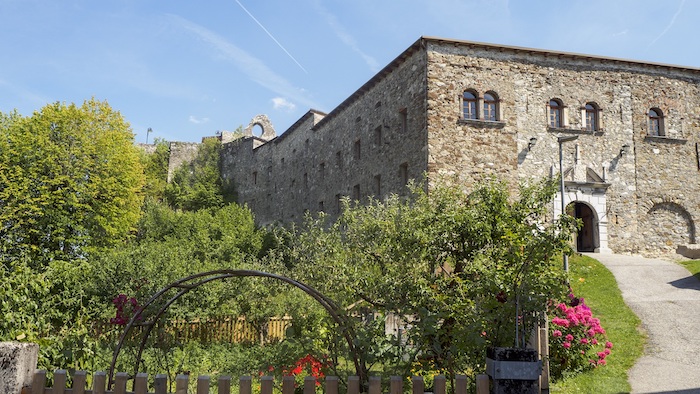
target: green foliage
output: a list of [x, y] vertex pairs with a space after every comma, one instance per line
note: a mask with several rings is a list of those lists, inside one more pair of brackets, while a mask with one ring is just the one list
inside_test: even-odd
[[[481, 370], [486, 346], [523, 346], [526, 334], [536, 324], [535, 313], [544, 311], [549, 298], [563, 293], [567, 289], [558, 258], [563, 251], [571, 252], [568, 241], [576, 222], [568, 216], [556, 221], [547, 220], [549, 207], [556, 190], [556, 183], [547, 181], [521, 187], [517, 196], [513, 196], [505, 183], [489, 180], [467, 195], [460, 188], [439, 185], [427, 193], [417, 187], [410, 202], [397, 197], [363, 206], [351, 206], [348, 201], [338, 222], [328, 225], [322, 217], [310, 221], [302, 228], [279, 236], [286, 249], [281, 257], [293, 276], [313, 286], [356, 313], [367, 306], [383, 315], [394, 314], [407, 320], [410, 348], [402, 349], [408, 353], [386, 352], [384, 362], [397, 366], [408, 358], [409, 365], [417, 355], [433, 360], [436, 368], [454, 373]], [[360, 344], [366, 366], [373, 358], [370, 344]]]
[[[108, 250], [96, 257], [95, 264], [100, 269], [96, 270], [93, 291], [101, 297], [104, 303], [108, 303], [120, 293], [135, 297], [141, 302], [173, 281], [196, 273], [218, 269], [233, 269], [251, 266], [260, 252], [264, 232], [256, 228], [251, 212], [246, 208], [233, 204], [220, 208], [203, 209], [195, 212], [174, 211], [165, 205], [154, 201], [147, 201], [134, 239], [121, 247]], [[235, 314], [239, 309], [231, 310], [239, 296], [233, 298], [231, 286], [218, 283], [213, 283], [193, 292], [171, 309], [179, 316], [200, 317]]]
[[44, 273], [35, 273], [24, 260], [16, 260], [0, 266], [0, 315], [4, 316], [0, 321], [0, 340], [21, 340], [36, 341], [39, 334], [47, 331], [47, 321], [42, 314], [41, 303], [49, 295], [49, 287]]
[[167, 183], [167, 179], [169, 158], [169, 144], [165, 141], [161, 139], [156, 139], [154, 143], [155, 147], [155, 151], [149, 154], [144, 152], [141, 155], [141, 160], [143, 164], [145, 177], [144, 190], [145, 197], [153, 199], [157, 201], [163, 201], [165, 195], [165, 191]]
[[125, 238], [138, 220], [142, 198], [139, 192], [143, 182], [143, 172], [130, 128], [119, 113], [111, 109], [107, 103], [91, 99], [80, 106], [57, 103], [48, 105], [26, 118], [14, 113], [8, 115], [0, 114], [0, 184], [0, 248], [4, 262], [27, 256], [35, 267], [45, 266], [51, 261], [85, 258], [95, 247], [114, 245]]
[[585, 297], [586, 302], [605, 328], [609, 340], [615, 344], [613, 351], [607, 359], [607, 365], [579, 375], [567, 376], [564, 380], [554, 383], [551, 391], [558, 393], [611, 393], [630, 392], [630, 387], [628, 381], [627, 372], [643, 353], [645, 338], [640, 331], [641, 322], [625, 303], [612, 273], [598, 261], [586, 256], [572, 256], [570, 263], [570, 274], [573, 291], [578, 295]]
[[233, 201], [233, 191], [230, 185], [221, 178], [220, 171], [220, 156], [221, 144], [219, 139], [204, 139], [199, 147], [195, 159], [190, 163], [185, 164], [175, 171], [170, 182], [166, 187], [165, 192], [166, 200], [171, 207], [190, 211], [213, 207], [222, 207], [225, 203]]

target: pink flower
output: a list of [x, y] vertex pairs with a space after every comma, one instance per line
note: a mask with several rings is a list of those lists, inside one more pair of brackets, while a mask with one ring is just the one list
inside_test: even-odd
[[565, 338], [567, 342], [568, 341], [573, 341], [574, 338], [572, 334], [567, 334]]
[[607, 341], [605, 345], [606, 348], [608, 349], [612, 349], [613, 347], [613, 343], [609, 341]]
[[563, 335], [561, 331], [559, 330], [555, 330], [552, 332], [552, 336], [555, 337], [561, 337]]
[[582, 338], [580, 341], [580, 343], [584, 344], [588, 344], [589, 342], [587, 338]]
[[606, 363], [607, 363], [605, 359], [600, 359], [598, 362], [599, 365], [606, 365]]
[[566, 342], [562, 343], [562, 346], [567, 349], [569, 349], [571, 347], [571, 343], [569, 342]]
[[610, 354], [610, 349], [606, 348], [604, 351], [605, 354], [608, 355]]
[[593, 338], [591, 341], [592, 345], [598, 345], [598, 343], [597, 339]]
[[605, 357], [608, 355], [604, 352], [598, 352], [597, 354], [600, 360], [605, 359]]

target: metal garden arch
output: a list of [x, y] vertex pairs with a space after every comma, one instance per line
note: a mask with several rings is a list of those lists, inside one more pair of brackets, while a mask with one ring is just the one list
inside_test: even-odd
[[[120, 351], [129, 333], [134, 326], [145, 326], [141, 340], [134, 369], [136, 374], [138, 370], [142, 354], [148, 338], [154, 326], [166, 310], [178, 299], [193, 289], [210, 282], [235, 277], [264, 277], [279, 280], [300, 289], [313, 298], [324, 307], [341, 330], [351, 353], [357, 374], [362, 382], [366, 380], [355, 348], [353, 342], [354, 332], [344, 312], [330, 299], [311, 287], [300, 282], [281, 275], [252, 270], [233, 270], [225, 269], [200, 273], [183, 278], [170, 284], [155, 294], [133, 314], [126, 326], [115, 349], [109, 371], [109, 381], [108, 386], [110, 390], [114, 383], [114, 371]], [[138, 321], [143, 318], [142, 312], [157, 301], [162, 299], [167, 292], [172, 289], [179, 289], [176, 294], [166, 301], [148, 321]]]

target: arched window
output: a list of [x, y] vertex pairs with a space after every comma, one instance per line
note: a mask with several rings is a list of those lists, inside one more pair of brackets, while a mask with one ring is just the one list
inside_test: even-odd
[[477, 106], [478, 101], [476, 92], [470, 90], [463, 92], [463, 119], [478, 119]]
[[493, 92], [488, 92], [484, 94], [483, 105], [483, 116], [484, 120], [491, 121], [495, 121], [499, 120], [498, 117], [498, 100], [496, 94]]
[[553, 128], [563, 128], [563, 104], [560, 100], [556, 99], [552, 99], [549, 103], [549, 126]]
[[664, 136], [665, 134], [663, 127], [663, 115], [660, 109], [657, 108], [653, 108], [648, 111], [649, 123], [648, 135], [653, 136]]
[[590, 131], [597, 131], [600, 129], [599, 114], [599, 110], [598, 106], [594, 103], [586, 103], [585, 108], [585, 130]]

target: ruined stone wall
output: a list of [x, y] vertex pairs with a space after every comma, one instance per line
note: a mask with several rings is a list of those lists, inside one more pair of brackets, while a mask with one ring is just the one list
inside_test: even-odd
[[[616, 252], [637, 252], [653, 255], [676, 248], [679, 243], [695, 242], [694, 227], [700, 215], [700, 176], [695, 148], [698, 141], [700, 112], [699, 71], [570, 56], [559, 56], [515, 50], [496, 50], [476, 46], [429, 42], [428, 101], [429, 168], [431, 173], [457, 176], [466, 186], [472, 184], [485, 175], [498, 174], [507, 178], [530, 179], [559, 174], [557, 135], [578, 135], [578, 140], [564, 144], [564, 169], [592, 170], [609, 185], [605, 193], [607, 210], [598, 213], [600, 221], [607, 223], [608, 246]], [[481, 96], [489, 90], [499, 94], [501, 118], [496, 122], [462, 120], [461, 95], [466, 89], [474, 89]], [[548, 102], [555, 98], [564, 102], [567, 124], [563, 128], [551, 129], [548, 123]], [[648, 112], [649, 108], [660, 108], [664, 114], [665, 137], [648, 137]], [[583, 131], [586, 103], [595, 103], [600, 109], [601, 130], [594, 132]], [[537, 139], [535, 146], [528, 150], [528, 142], [533, 137]], [[630, 145], [629, 153], [619, 154], [624, 145]]]
[[427, 169], [427, 158], [425, 53], [411, 53], [394, 65], [390, 72], [375, 77], [328, 115], [311, 111], [276, 139], [255, 147], [253, 138], [246, 138], [223, 145], [224, 159], [222, 165], [223, 176], [234, 181], [239, 202], [251, 205], [259, 224], [300, 221], [306, 211], [324, 211], [334, 218], [340, 211], [340, 198], [349, 197], [366, 201], [370, 197], [383, 198], [393, 193], [405, 194], [407, 179], [419, 179]]
[[171, 180], [175, 170], [184, 164], [192, 162], [196, 156], [200, 143], [180, 142], [170, 142], [170, 153], [168, 167], [168, 182]]

